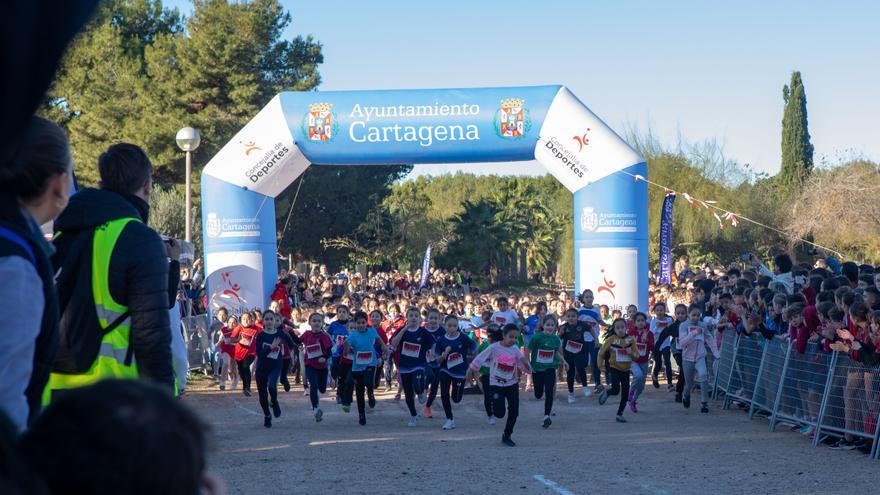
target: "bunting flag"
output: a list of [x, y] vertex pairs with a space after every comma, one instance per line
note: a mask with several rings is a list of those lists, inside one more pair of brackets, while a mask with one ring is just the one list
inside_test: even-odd
[[714, 212], [712, 213], [716, 220], [718, 221], [720, 229], [722, 229], [723, 231], [724, 225], [723, 221], [721, 218], [717, 213], [717, 212], [712, 211]]
[[667, 284], [671, 283], [671, 276], [673, 267], [672, 256], [673, 216], [673, 205], [676, 196], [674, 192], [670, 191], [666, 193], [662, 208], [660, 230], [660, 245], [659, 249], [660, 257], [660, 267], [658, 279], [658, 284]]
[[419, 288], [423, 288], [427, 283], [429, 275], [431, 258], [432, 243], [429, 243], [426, 249], [423, 261], [421, 272], [421, 277], [420, 284]]

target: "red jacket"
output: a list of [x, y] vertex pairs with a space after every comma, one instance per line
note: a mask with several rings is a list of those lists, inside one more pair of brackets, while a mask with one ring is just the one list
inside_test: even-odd
[[231, 338], [234, 339], [239, 339], [235, 346], [235, 352], [233, 357], [237, 361], [242, 361], [248, 356], [256, 356], [256, 350], [254, 344], [256, 339], [256, 335], [260, 332], [260, 329], [254, 325], [246, 328], [240, 325], [232, 331]]
[[291, 307], [289, 302], [289, 298], [286, 287], [282, 282], [278, 282], [271, 296], [271, 301], [280, 301], [279, 313], [287, 319], [291, 319]]
[[648, 362], [650, 358], [650, 355], [654, 347], [654, 336], [646, 326], [644, 334], [640, 334], [635, 328], [627, 333], [636, 339], [636, 344], [639, 351], [639, 357], [633, 361], [638, 364], [643, 364]]

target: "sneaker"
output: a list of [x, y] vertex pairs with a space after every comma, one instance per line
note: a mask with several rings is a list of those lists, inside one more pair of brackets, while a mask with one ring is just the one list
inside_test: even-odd
[[496, 419], [493, 417], [489, 417], [487, 422], [489, 426], [494, 426], [496, 423]]
[[615, 420], [620, 423], [625, 423], [628, 421], [621, 415], [623, 414], [618, 414], [620, 415], [616, 415]]
[[589, 398], [593, 393], [593, 391], [588, 387], [584, 387], [582, 390], [583, 394], [585, 398]]
[[362, 426], [366, 425], [366, 418], [364, 413], [360, 413], [358, 423]]
[[600, 384], [593, 388], [593, 393], [597, 394], [601, 393], [604, 389], [604, 386]]
[[840, 439], [837, 443], [833, 444], [830, 448], [834, 450], [853, 450], [857, 447], [854, 442], [847, 441], [844, 439]]
[[675, 390], [675, 385], [669, 384], [667, 386], [667, 392], [671, 392]]
[[401, 399], [401, 393], [399, 392], [397, 392], [394, 397], [394, 401], [400, 401]]
[[508, 435], [503, 435], [502, 438], [502, 443], [507, 446], [511, 447], [515, 447], [516, 445]]
[[316, 423], [317, 422], [322, 422], [323, 412], [320, 408], [316, 408], [314, 411], [314, 415]]
[[682, 394], [678, 393], [676, 393], [675, 398], [675, 402], [678, 403], [682, 403]]
[[344, 413], [349, 413], [351, 412], [351, 408], [350, 404], [343, 404], [342, 403], [341, 408]]
[[280, 404], [277, 402], [273, 402], [271, 405], [272, 410], [274, 417], [278, 418], [279, 417], [281, 416], [281, 411]]
[[442, 427], [443, 430], [451, 430], [455, 428], [455, 424], [453, 420], [449, 419], [448, 418]]
[[283, 383], [283, 388], [285, 392], [289, 392], [291, 388], [290, 384], [289, 383], [285, 383], [284, 385]]
[[603, 391], [600, 396], [598, 400], [600, 405], [604, 405], [608, 398], [608, 393], [607, 391]]
[[425, 404], [426, 400], [426, 397], [424, 392], [419, 392], [418, 395], [418, 400], [419, 404]]
[[701, 403], [701, 407], [700, 412], [704, 414], [708, 414], [709, 410], [707, 406], [707, 403]]
[[408, 423], [408, 427], [416, 427], [418, 423], [417, 418], [417, 416], [411, 416], [411, 417]]
[[243, 395], [247, 397], [251, 397], [251, 393], [250, 390], [246, 389], [243, 390]]
[[812, 426], [808, 425], [803, 428], [799, 430], [799, 433], [810, 436], [812, 436], [814, 429]]
[[433, 418], [433, 414], [431, 408], [428, 406], [424, 406], [422, 411], [422, 415], [425, 417], [429, 418]]
[[550, 416], [545, 416], [543, 420], [542, 427], [546, 429], [550, 427], [552, 423]]
[[338, 405], [342, 405], [342, 397], [337, 395], [335, 400]]
[[630, 409], [633, 413], [638, 413], [636, 401], [629, 401]]
[[659, 383], [658, 378], [657, 376], [652, 376], [652, 384], [654, 388], [659, 389], [660, 387]]
[[264, 416], [264, 427], [269, 428], [271, 428], [272, 425], [271, 416]]
[[684, 408], [689, 408], [690, 406], [690, 398], [688, 397], [684, 397], [682, 401]]
[[370, 408], [371, 409], [375, 408], [376, 404], [376, 401], [375, 396], [371, 395], [368, 398], [368, 405]]
[[225, 391], [225, 385], [220, 385], [219, 388], [219, 390], [224, 391]]
[[574, 393], [570, 392], [568, 394], [568, 398], [567, 400], [569, 404], [574, 404], [576, 401], [576, 397], [575, 399]]
[[309, 391], [308, 387], [304, 387], [304, 389], [303, 396], [305, 397], [309, 396]]

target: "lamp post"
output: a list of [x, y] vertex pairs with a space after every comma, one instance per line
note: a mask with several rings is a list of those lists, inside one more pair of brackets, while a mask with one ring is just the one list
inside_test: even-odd
[[192, 169], [191, 160], [192, 152], [196, 150], [200, 143], [200, 136], [198, 132], [191, 127], [186, 127], [179, 130], [176, 136], [176, 142], [179, 148], [186, 153], [185, 205], [185, 240], [192, 243], [191, 232], [191, 177]]

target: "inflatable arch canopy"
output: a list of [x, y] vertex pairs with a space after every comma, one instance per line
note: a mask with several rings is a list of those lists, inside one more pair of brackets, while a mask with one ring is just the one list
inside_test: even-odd
[[647, 306], [647, 183], [633, 180], [633, 175], [647, 176], [646, 161], [563, 86], [497, 88], [318, 92], [285, 92], [274, 97], [205, 167], [201, 179], [204, 248], [208, 299], [212, 308], [222, 305], [236, 311], [266, 306], [278, 273], [274, 199], [311, 165], [351, 165], [536, 161], [573, 193], [574, 250], [576, 291], [592, 288], [597, 303], [623, 309], [628, 304]]

